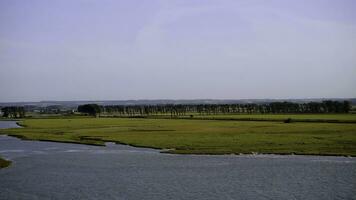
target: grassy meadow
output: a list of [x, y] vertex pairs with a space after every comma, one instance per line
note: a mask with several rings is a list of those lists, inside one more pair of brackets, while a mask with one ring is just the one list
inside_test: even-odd
[[242, 119], [270, 119], [283, 120], [289, 118], [297, 120], [329, 120], [348, 121], [355, 122], [356, 124], [356, 115], [354, 114], [237, 114], [233, 115], [204, 115], [199, 117], [212, 118], [221, 118]]
[[[190, 154], [248, 154], [252, 153], [281, 154], [328, 155], [356, 156], [356, 123], [326, 123], [306, 122], [284, 123], [280, 121], [250, 121], [216, 120], [165, 119], [135, 118], [63, 118], [59, 119], [25, 119], [19, 123], [25, 128], [0, 130], [0, 134], [6, 134], [18, 137], [23, 139], [80, 143], [84, 144], [101, 145], [108, 141], [144, 147], [157, 148], [169, 153]], [[285, 118], [348, 120], [355, 120], [356, 116], [348, 114], [338, 115], [259, 115], [259, 117], [287, 119]], [[256, 117], [252, 115], [244, 115], [251, 118]], [[235, 117], [242, 117], [243, 115], [236, 115]]]
[[[190, 119], [196, 119], [200, 120], [201, 119], [224, 120], [247, 121], [277, 121], [282, 122], [289, 118], [290, 119], [295, 122], [315, 122], [338, 123], [356, 123], [356, 114], [231, 114], [225, 115], [221, 114], [215, 115], [214, 114], [208, 115], [199, 115], [195, 113], [185, 115], [181, 116], [174, 116], [175, 118]], [[171, 115], [154, 115], [153, 116], [149, 116], [146, 118], [171, 118]]]

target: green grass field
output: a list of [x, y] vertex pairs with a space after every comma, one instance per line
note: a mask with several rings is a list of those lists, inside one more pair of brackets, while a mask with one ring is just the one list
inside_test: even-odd
[[233, 118], [240, 119], [238, 118], [261, 119], [286, 119], [288, 118], [302, 120], [312, 120], [310, 119], [319, 120], [345, 120], [356, 121], [356, 115], [354, 114], [238, 114], [234, 115], [206, 115], [202, 117], [225, 118]]
[[[108, 141], [146, 147], [164, 149], [169, 153], [192, 154], [199, 154], [262, 153], [320, 155], [333, 155], [356, 156], [356, 123], [306, 123], [302, 122], [288, 123], [269, 121], [256, 122], [252, 121], [215, 120], [163, 119], [144, 119], [122, 118], [68, 118], [66, 119], [25, 119], [21, 123], [25, 128], [0, 130], [0, 134], [7, 134], [25, 139], [66, 142], [101, 145]], [[354, 117], [350, 115], [324, 116], [333, 119], [348, 119]], [[307, 116], [319, 118], [321, 116], [305, 115], [297, 117], [303, 117]]]
[[0, 156], [0, 168], [4, 168], [9, 166], [11, 163], [12, 162], [4, 159], [3, 160]]
[[[176, 116], [177, 118], [196, 119], [209, 119], [224, 120], [247, 121], [279, 121], [283, 122], [285, 120], [289, 118], [296, 122], [326, 122], [331, 123], [329, 122], [336, 123], [356, 123], [356, 114], [245, 114], [223, 115], [221, 114], [217, 115], [211, 114], [213, 115], [200, 115], [192, 113], [182, 116]], [[170, 118], [172, 117], [167, 115], [163, 115], [158, 116], [152, 115], [154, 116], [148, 116], [148, 118]]]

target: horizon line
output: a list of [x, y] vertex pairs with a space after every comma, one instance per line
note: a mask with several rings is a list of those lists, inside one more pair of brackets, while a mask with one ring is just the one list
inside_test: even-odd
[[56, 102], [99, 102], [120, 101], [200, 101], [207, 100], [222, 101], [226, 101], [257, 100], [306, 100], [321, 99], [319, 100], [328, 99], [356, 99], [356, 97], [309, 97], [307, 98], [239, 98], [235, 99], [229, 98], [223, 99], [215, 98], [211, 98], [181, 99], [169, 99], [165, 98], [159, 99], [131, 99], [117, 100], [119, 99], [113, 100], [49, 100], [29, 101], [0, 101], [1, 104], [6, 103], [35, 103]]

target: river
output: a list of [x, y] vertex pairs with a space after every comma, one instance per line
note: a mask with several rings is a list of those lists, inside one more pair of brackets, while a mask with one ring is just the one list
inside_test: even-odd
[[[0, 170], [0, 200], [23, 199], [29, 200], [36, 199], [115, 199], [132, 200], [153, 199], [157, 200], [176, 199], [290, 199], [356, 199], [356, 159], [344, 157], [262, 155], [247, 155], [243, 156], [229, 155], [217, 156], [205, 155], [181, 155], [163, 154], [156, 150], [119, 145], [109, 143], [106, 147], [50, 142], [26, 141], [7, 136], [0, 136], [0, 156], [13, 161], [11, 166]], [[16, 127], [15, 122], [5, 121], [0, 121], [0, 128]]]

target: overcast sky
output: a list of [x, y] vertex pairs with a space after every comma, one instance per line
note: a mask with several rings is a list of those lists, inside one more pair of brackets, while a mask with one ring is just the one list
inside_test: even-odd
[[215, 98], [220, 99], [267, 98], [356, 97], [356, 1], [352, 0], [178, 0], [111, 0], [0, 0], [0, 101], [79, 100], [171, 99]]

